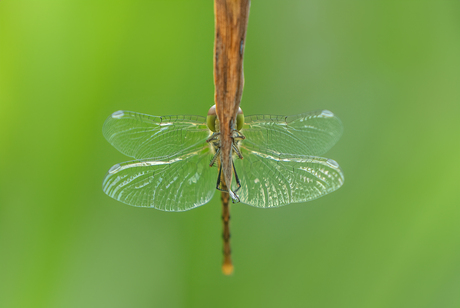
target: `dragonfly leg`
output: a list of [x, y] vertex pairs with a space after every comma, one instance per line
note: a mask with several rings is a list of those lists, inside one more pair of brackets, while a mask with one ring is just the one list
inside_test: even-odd
[[241, 153], [237, 147], [236, 148], [235, 144], [232, 144], [232, 147], [233, 149], [240, 159], [243, 159], [243, 157]]
[[245, 138], [245, 136], [238, 131], [237, 130], [233, 130], [233, 139], [238, 141], [240, 140], [244, 140]]
[[220, 148], [218, 148], [209, 165], [211, 167], [212, 167], [217, 159], [220, 152]]
[[220, 188], [221, 184], [222, 184], [221, 180], [222, 170], [222, 165], [220, 165], [219, 170], [219, 172], [216, 185], [216, 189], [220, 191], [227, 192], [229, 192], [228, 193], [232, 199], [233, 204], [234, 203], [236, 203], [240, 202], [240, 200], [236, 193], [241, 187], [241, 185], [239, 179], [237, 175], [236, 170], [233, 164], [233, 170], [235, 175], [235, 179], [238, 186], [236, 190], [234, 191], [231, 190], [231, 185], [228, 185], [228, 188], [225, 184], [224, 187], [228, 189], [224, 189]]
[[235, 180], [238, 187], [237, 188], [234, 192], [235, 193], [241, 188], [241, 184], [238, 177], [236, 170], [234, 165], [233, 164], [233, 169], [235, 177]]
[[229, 192], [231, 196], [230, 190], [220, 188], [221, 184], [222, 165], [220, 165], [219, 170], [219, 172], [217, 180], [216, 189], [220, 191], [227, 192]]
[[217, 140], [219, 135], [220, 135], [220, 132], [215, 132], [207, 139], [206, 140], [207, 144], [208, 143], [212, 141]]
[[225, 192], [229, 192], [228, 193], [232, 199], [233, 204], [234, 203], [236, 203], [240, 202], [240, 200], [238, 196], [236, 195], [236, 191], [238, 191], [241, 186], [241, 185], [237, 176], [236, 173], [235, 168], [234, 170], [237, 183], [238, 187], [235, 192], [230, 189], [224, 189], [220, 188], [221, 182], [222, 165], [221, 167], [220, 165], [219, 172], [216, 187], [217, 190]]
[[219, 187], [221, 182], [221, 178], [222, 166], [220, 166], [219, 169], [218, 177], [217, 180], [216, 189], [222, 191], [226, 191], [224, 190]]
[[240, 202], [240, 200], [238, 196], [230, 189], [229, 188], [228, 192], [230, 196], [232, 199], [232, 203], [236, 203]]

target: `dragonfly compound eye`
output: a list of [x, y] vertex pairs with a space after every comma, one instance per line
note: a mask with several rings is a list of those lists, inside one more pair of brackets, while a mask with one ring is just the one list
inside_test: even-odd
[[207, 125], [209, 129], [213, 132], [216, 132], [216, 121], [217, 117], [216, 110], [216, 105], [214, 105], [209, 109], [207, 117]]
[[[216, 122], [217, 118], [216, 109], [216, 105], [214, 105], [209, 109], [207, 117], [207, 125], [209, 129], [213, 132], [216, 132]], [[237, 129], [238, 131], [242, 129], [244, 124], [244, 116], [243, 112], [241, 108], [239, 108], [237, 115]]]

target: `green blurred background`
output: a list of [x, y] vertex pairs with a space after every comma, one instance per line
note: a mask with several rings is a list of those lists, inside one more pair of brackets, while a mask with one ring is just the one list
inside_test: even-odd
[[0, 1], [0, 307], [460, 307], [460, 120], [460, 1], [293, 1], [252, 1], [245, 57], [246, 84], [242, 104], [245, 114], [294, 114], [317, 109], [330, 109], [342, 119], [346, 131], [340, 141], [326, 156], [339, 162], [345, 173], [345, 185], [335, 193], [307, 204], [295, 204], [267, 211], [240, 204], [232, 206], [232, 242], [235, 272], [230, 278], [221, 275], [221, 210], [218, 195], [208, 204], [190, 212], [172, 213], [130, 207], [106, 197], [101, 188], [102, 179], [111, 165], [129, 159], [116, 151], [103, 137], [100, 129], [106, 117], [120, 108], [154, 115], [177, 114], [205, 114], [213, 102], [213, 48], [214, 30], [213, 1]]

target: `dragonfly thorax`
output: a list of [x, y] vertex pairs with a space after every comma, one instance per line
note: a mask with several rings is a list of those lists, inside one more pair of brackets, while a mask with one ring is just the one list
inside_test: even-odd
[[[212, 134], [206, 141], [212, 145], [213, 153], [214, 151], [214, 156], [212, 160], [210, 165], [212, 166], [217, 159], [217, 161], [220, 166], [220, 159], [219, 161], [220, 156], [221, 142], [221, 134], [222, 133], [218, 132], [218, 128], [219, 122], [218, 123], [217, 119], [215, 124], [217, 129], [217, 132], [213, 132]], [[244, 135], [242, 135], [239, 131], [235, 130], [232, 133], [232, 154], [236, 154], [241, 160], [243, 157], [239, 150], [239, 143], [240, 141], [245, 139]]]
[[[221, 139], [220, 124], [216, 112], [216, 106], [214, 105], [209, 109], [207, 117], [207, 126], [212, 132], [211, 136], [206, 140], [211, 146], [213, 150], [214, 154], [209, 166], [213, 166], [217, 161], [218, 168], [221, 169]], [[246, 138], [239, 132], [243, 128], [244, 120], [244, 116], [240, 107], [237, 116], [237, 125], [236, 129], [233, 129], [231, 133], [232, 143], [232, 150], [231, 156], [235, 155], [242, 159], [243, 157], [239, 149], [239, 142]], [[220, 178], [220, 174], [217, 187], [219, 189]], [[240, 186], [239, 181], [238, 184]]]

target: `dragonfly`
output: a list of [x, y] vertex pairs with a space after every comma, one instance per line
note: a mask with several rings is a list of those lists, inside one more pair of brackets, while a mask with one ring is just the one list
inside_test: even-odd
[[340, 188], [344, 182], [344, 174], [336, 161], [320, 156], [329, 150], [339, 139], [343, 130], [341, 121], [331, 111], [321, 110], [289, 116], [281, 115], [258, 115], [244, 116], [240, 107], [236, 121], [237, 125], [232, 134], [233, 183], [223, 183], [221, 174], [219, 124], [214, 105], [210, 109], [207, 117], [199, 116], [155, 116], [129, 111], [117, 111], [107, 118], [103, 126], [103, 134], [107, 141], [122, 153], [135, 159], [117, 164], [110, 168], [103, 181], [103, 191], [109, 196], [130, 206], [153, 208], [164, 211], [179, 212], [193, 209], [209, 202], [217, 189], [235, 192], [234, 201], [260, 208], [274, 208], [293, 203], [304, 202], [319, 198]]
[[318, 156], [330, 149], [339, 139], [343, 130], [341, 121], [329, 110], [321, 110], [291, 116], [255, 115], [245, 117], [241, 109], [237, 110], [236, 123], [231, 132], [231, 166], [234, 175], [231, 183], [226, 183], [227, 176], [223, 175], [221, 132], [215, 104], [209, 109], [207, 117], [197, 116], [154, 116], [128, 111], [117, 111], [107, 118], [103, 126], [103, 134], [110, 144], [124, 154], [136, 159], [115, 165], [110, 168], [103, 181], [103, 190], [108, 196], [132, 206], [153, 208], [165, 211], [180, 212], [198, 207], [210, 201], [217, 189], [222, 191], [222, 210], [224, 253], [222, 272], [227, 275], [234, 273], [231, 258], [229, 220], [229, 196], [235, 202], [241, 202], [258, 208], [272, 208], [294, 203], [309, 201], [333, 192], [342, 186], [344, 179], [343, 171], [334, 160]]

